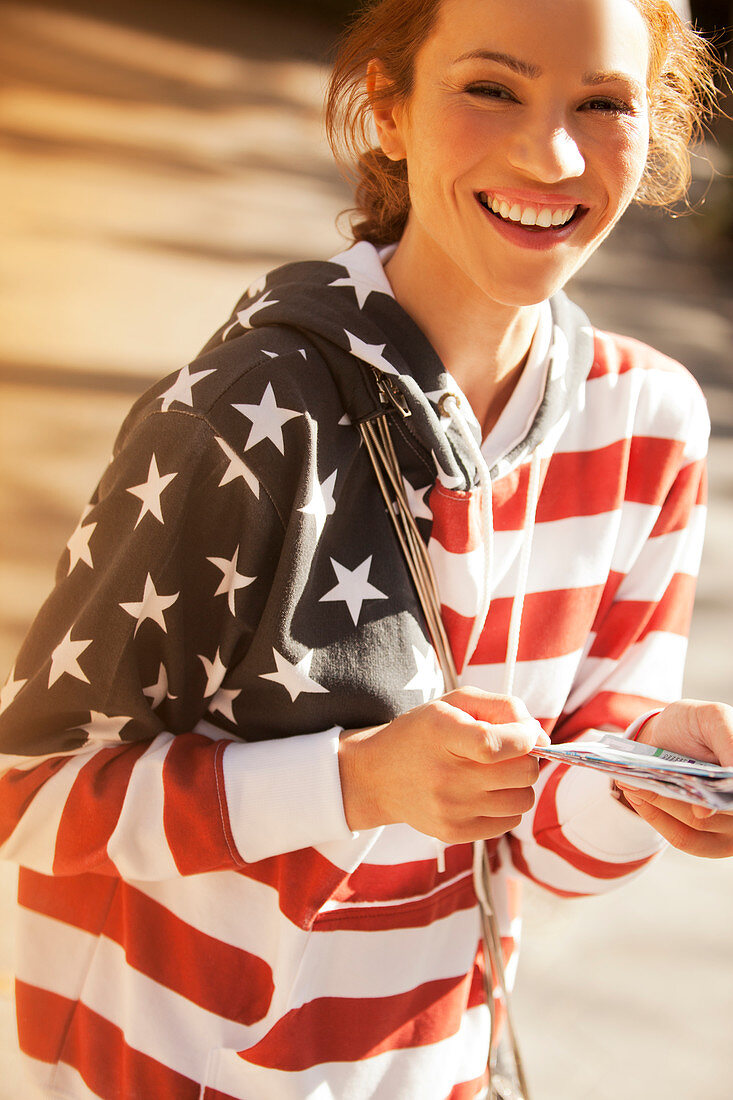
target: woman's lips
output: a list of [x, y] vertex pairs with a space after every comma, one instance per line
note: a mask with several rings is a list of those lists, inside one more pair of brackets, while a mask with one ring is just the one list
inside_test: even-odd
[[[524, 213], [525, 222], [502, 217], [501, 213], [490, 209], [487, 204], [493, 197], [491, 193], [481, 192], [476, 194], [476, 200], [485, 217], [489, 218], [497, 231], [508, 240], [523, 247], [536, 250], [547, 250], [564, 241], [573, 234], [589, 209], [578, 204], [574, 208], [559, 202], [553, 207], [547, 204], [540, 207], [526, 202], [514, 205], [520, 206], [520, 218]], [[537, 225], [537, 213], [542, 209], [564, 211], [567, 218], [563, 224]], [[534, 212], [534, 217], [525, 213], [528, 209]], [[511, 210], [516, 220], [517, 210]], [[497, 193], [497, 200], [502, 197]], [[546, 215], [542, 220], [547, 221]], [[534, 220], [534, 224], [527, 223]]]

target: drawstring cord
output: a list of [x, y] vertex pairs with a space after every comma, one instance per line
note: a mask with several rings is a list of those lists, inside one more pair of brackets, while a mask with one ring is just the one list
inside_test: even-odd
[[[386, 414], [381, 414], [369, 420], [360, 422], [359, 427], [421, 604], [447, 689], [452, 691], [459, 685], [448, 637], [443, 626], [435, 576], [426, 548], [410, 510]], [[497, 1034], [492, 972], [496, 974], [498, 988], [504, 1004], [508, 1034], [521, 1095], [529, 1097], [511, 1011], [503, 959], [500, 931], [493, 903], [486, 843], [476, 842], [473, 848], [473, 878], [480, 911], [482, 936], [486, 952], [484, 980], [491, 1021], [490, 1036], [490, 1072], [496, 1076]], [[483, 590], [468, 652], [472, 653], [483, 628], [490, 604], [493, 555], [493, 521], [490, 472], [472, 432], [462, 416], [457, 414], [457, 400], [448, 394], [445, 403], [475, 462], [480, 486], [484, 555]], [[536, 452], [532, 461], [525, 519], [525, 539], [520, 557], [519, 582], [511, 619], [505, 680], [513, 684], [514, 674], [539, 489], [540, 460]], [[439, 841], [438, 870], [445, 871], [444, 847]]]
[[490, 608], [492, 585], [492, 575], [494, 556], [494, 534], [491, 478], [489, 468], [482, 454], [479, 444], [459, 408], [459, 399], [452, 393], [448, 393], [443, 396], [440, 405], [441, 411], [450, 416], [453, 424], [460, 434], [475, 465], [477, 473], [477, 481], [480, 486], [481, 525], [483, 556], [482, 592], [466, 650], [466, 663], [470, 658], [478, 643]]
[[534, 536], [536, 514], [539, 494], [541, 467], [541, 457], [539, 447], [532, 455], [523, 530], [523, 539], [520, 557], [516, 589], [513, 601], [507, 643], [503, 690], [504, 694], [511, 695], [513, 691], [521, 624], [527, 588], [530, 559]]
[[[475, 841], [473, 847], [473, 880], [480, 911], [483, 941], [488, 953], [484, 973], [485, 990], [491, 1018], [490, 1046], [492, 1074], [497, 1077], [496, 1053], [497, 1049], [496, 1010], [492, 977], [496, 975], [498, 989], [503, 1001], [508, 1034], [514, 1060], [518, 1083], [524, 1097], [529, 1095], [516, 1035], [505, 970], [500, 931], [492, 897], [488, 851], [484, 841]], [[490, 471], [474, 435], [464, 417], [460, 414], [456, 397], [449, 393], [442, 401], [441, 408], [451, 415], [452, 422], [461, 435], [476, 466], [477, 480], [481, 486], [481, 515], [484, 552], [483, 593], [468, 644], [466, 660], [473, 654], [483, 629], [491, 602], [494, 553], [493, 507]], [[513, 693], [522, 617], [524, 608], [540, 487], [541, 454], [539, 447], [533, 452], [530, 469], [517, 580], [508, 633], [503, 686], [504, 695]]]

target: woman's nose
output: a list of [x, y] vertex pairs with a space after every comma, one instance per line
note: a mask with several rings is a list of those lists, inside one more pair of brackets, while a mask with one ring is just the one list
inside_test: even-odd
[[557, 183], [564, 179], [579, 178], [585, 170], [585, 161], [577, 142], [564, 125], [537, 124], [532, 130], [522, 128], [516, 133], [510, 148], [509, 159], [513, 166], [534, 179], [547, 183]]

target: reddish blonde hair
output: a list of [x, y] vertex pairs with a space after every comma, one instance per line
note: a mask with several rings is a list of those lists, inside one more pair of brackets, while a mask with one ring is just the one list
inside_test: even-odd
[[[341, 37], [326, 99], [326, 133], [336, 159], [355, 183], [356, 206], [352, 212], [351, 231], [354, 240], [368, 240], [379, 246], [400, 239], [410, 210], [406, 162], [391, 162], [375, 143], [370, 129], [371, 107], [365, 84], [368, 62], [378, 59], [390, 83], [380, 97], [407, 102], [413, 90], [415, 57], [437, 23], [441, 0], [370, 0]], [[650, 140], [647, 163], [635, 201], [649, 205], [667, 206], [685, 195], [690, 179], [690, 146], [702, 136], [705, 121], [713, 112], [717, 95], [714, 78], [720, 67], [709, 44], [688, 24], [682, 21], [665, 0], [633, 0], [646, 22], [650, 37], [650, 61], [648, 81]]]

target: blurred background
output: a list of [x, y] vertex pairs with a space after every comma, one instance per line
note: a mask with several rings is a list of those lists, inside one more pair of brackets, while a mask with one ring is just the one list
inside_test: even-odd
[[[334, 40], [355, 4], [334, 0], [243, 2], [232, 0], [98, 0], [88, 2], [0, 3], [0, 683], [4, 680], [29, 622], [52, 583], [54, 565], [105, 463], [124, 412], [148, 383], [191, 360], [254, 276], [289, 259], [329, 256], [344, 246], [334, 221], [351, 201], [322, 137], [321, 102]], [[733, 1095], [730, 1007], [733, 984], [733, 861], [700, 861], [672, 852], [631, 886], [608, 897], [572, 903], [530, 892], [516, 1006], [535, 1100], [730, 1100]], [[720, 125], [695, 164], [693, 212], [674, 218], [634, 208], [570, 290], [597, 325], [636, 335], [686, 363], [706, 390], [713, 422], [709, 532], [692, 635], [686, 693], [733, 702], [731, 547], [733, 543], [733, 409], [732, 340], [733, 136], [729, 124]], [[0, 1100], [30, 1096], [17, 1075], [12, 1019], [12, 869], [0, 867]], [[729, 2], [693, 3], [693, 14], [725, 51], [733, 16]]]

